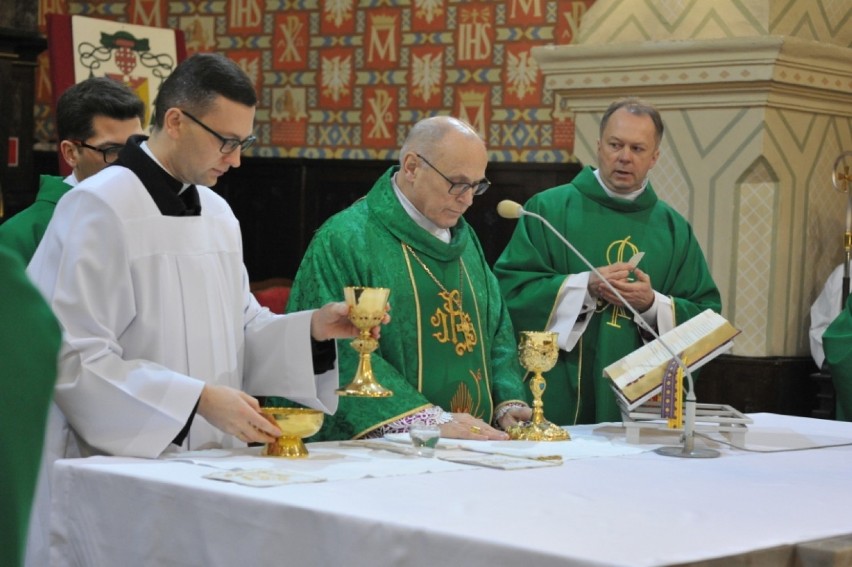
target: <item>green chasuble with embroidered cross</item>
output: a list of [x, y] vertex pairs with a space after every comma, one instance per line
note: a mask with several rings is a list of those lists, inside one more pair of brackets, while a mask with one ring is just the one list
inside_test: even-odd
[[[288, 304], [289, 311], [317, 308], [330, 301], [342, 301], [344, 286], [386, 287], [390, 289], [391, 322], [382, 328], [378, 349], [370, 356], [376, 381], [395, 392], [391, 398], [342, 397], [336, 414], [326, 417], [322, 430], [313, 440], [358, 438], [378, 427], [414, 413], [433, 403], [450, 412], [466, 412], [489, 423], [497, 406], [512, 401], [527, 401], [528, 395], [517, 356], [517, 347], [510, 319], [495, 278], [486, 261], [476, 235], [463, 218], [451, 230], [451, 241], [446, 244], [412, 221], [394, 192], [391, 180], [398, 168], [394, 166], [378, 180], [367, 196], [328, 220], [314, 236], [295, 279]], [[355, 374], [359, 357], [346, 339], [338, 342], [341, 385], [348, 383]]]
[[[629, 260], [635, 252], [645, 252], [639, 268], [649, 274], [653, 290], [673, 298], [675, 324], [679, 324], [709, 308], [718, 312], [721, 308], [720, 295], [708, 269], [704, 256], [688, 222], [670, 206], [658, 199], [650, 183], [635, 201], [609, 197], [601, 186], [590, 167], [585, 167], [570, 184], [556, 187], [537, 194], [524, 205], [525, 209], [545, 217], [596, 267]], [[643, 342], [632, 316], [626, 309], [600, 301], [580, 339], [570, 352], [561, 351], [556, 367], [544, 374], [547, 386], [543, 396], [545, 417], [560, 425], [622, 420], [608, 380], [603, 377], [603, 368], [641, 346]], [[517, 331], [536, 331], [548, 328], [567, 275], [589, 271], [587, 266], [537, 219], [522, 216], [510, 241], [494, 268]]]

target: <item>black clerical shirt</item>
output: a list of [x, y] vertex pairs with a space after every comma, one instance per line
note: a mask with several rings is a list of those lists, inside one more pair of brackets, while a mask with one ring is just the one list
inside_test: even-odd
[[184, 184], [170, 175], [167, 171], [152, 159], [141, 147], [141, 143], [148, 138], [143, 135], [135, 135], [130, 137], [115, 163], [131, 170], [138, 177], [149, 193], [161, 213], [165, 216], [199, 216], [201, 212], [201, 207], [197, 190], [195, 185], [189, 185], [182, 191]]

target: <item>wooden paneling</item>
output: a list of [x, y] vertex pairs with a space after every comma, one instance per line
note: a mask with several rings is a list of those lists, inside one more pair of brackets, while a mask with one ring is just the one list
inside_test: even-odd
[[721, 355], [702, 368], [695, 382], [695, 392], [699, 402], [728, 404], [743, 412], [768, 412], [788, 415], [826, 417], [817, 413], [819, 404], [817, 398], [818, 386], [809, 375], [816, 369], [811, 357], [748, 357], [728, 355]]
[[[215, 189], [228, 200], [241, 223], [243, 234], [245, 260], [251, 281], [279, 277], [293, 278], [313, 233], [330, 216], [343, 209], [368, 192], [376, 180], [396, 162], [363, 160], [314, 160], [267, 158], [244, 158], [241, 168], [231, 170], [222, 178]], [[489, 262], [493, 263], [505, 246], [514, 228], [515, 222], [497, 217], [496, 206], [501, 199], [512, 199], [522, 203], [535, 193], [552, 186], [570, 181], [579, 170], [581, 165], [571, 163], [553, 165], [535, 164], [490, 164], [486, 172], [493, 185], [487, 193], [477, 198], [465, 216], [478, 234]]]
[[[32, 20], [32, 30], [36, 30], [35, 21], [30, 12], [38, 5], [34, 3], [20, 1], [6, 6], [0, 14], [0, 38], [0, 135], [0, 189], [4, 204], [4, 217], [8, 217], [26, 207], [33, 200], [37, 186], [32, 185], [33, 174], [34, 112], [34, 97], [36, 58], [46, 46], [46, 40], [34, 31], [28, 31], [24, 28], [4, 27], [14, 25], [25, 26]], [[18, 150], [16, 163], [8, 163], [10, 139], [16, 139]], [[14, 5], [19, 12], [8, 11]]]

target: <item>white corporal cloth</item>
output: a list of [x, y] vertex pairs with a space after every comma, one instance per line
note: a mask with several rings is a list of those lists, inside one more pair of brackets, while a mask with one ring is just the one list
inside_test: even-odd
[[[650, 451], [604, 456], [570, 459], [559, 466], [514, 470], [452, 466], [447, 469], [430, 458], [418, 472], [415, 457], [330, 443], [307, 446], [316, 453], [305, 460], [275, 460], [276, 467], [296, 475], [309, 475], [325, 479], [263, 488], [203, 478], [215, 469], [208, 463], [109, 458], [64, 460], [56, 463], [52, 560], [59, 566], [158, 565], [286, 565], [409, 566], [461, 565], [480, 567], [509, 565], [550, 566], [661, 566], [731, 556], [742, 557], [759, 550], [852, 533], [852, 490], [852, 447], [776, 453], [751, 453], [708, 443], [724, 453], [717, 459], [684, 459], [661, 456]], [[852, 442], [852, 424], [756, 413], [745, 437], [747, 446], [764, 450]], [[624, 430], [616, 424], [568, 428], [575, 439], [609, 446], [601, 453], [612, 454], [612, 445], [624, 444]], [[656, 434], [655, 443], [677, 444], [677, 435]], [[359, 478], [335, 472], [336, 466], [359, 471]], [[542, 454], [554, 452], [543, 443]], [[488, 450], [501, 448], [491, 441]]]

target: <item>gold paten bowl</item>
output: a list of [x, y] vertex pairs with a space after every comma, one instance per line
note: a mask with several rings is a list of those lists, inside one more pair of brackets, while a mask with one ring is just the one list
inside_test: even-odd
[[325, 414], [319, 410], [303, 408], [273, 407], [264, 407], [260, 409], [265, 417], [280, 428], [283, 434], [274, 442], [266, 444], [262, 454], [266, 456], [293, 458], [306, 458], [309, 453], [301, 439], [314, 435], [321, 428]]

